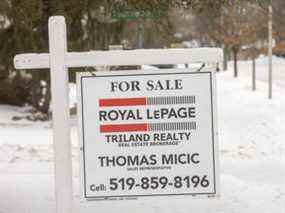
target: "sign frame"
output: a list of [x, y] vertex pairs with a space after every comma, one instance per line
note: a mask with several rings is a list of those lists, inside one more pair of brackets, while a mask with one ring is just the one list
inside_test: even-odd
[[223, 62], [223, 51], [219, 48], [204, 48], [182, 49], [154, 49], [140, 50], [118, 51], [98, 51], [76, 52], [68, 52], [67, 47], [66, 23], [64, 16], [53, 16], [49, 18], [49, 44], [50, 48], [48, 53], [31, 53], [17, 54], [14, 58], [14, 65], [16, 69], [23, 70], [32, 69], [39, 72], [43, 69], [50, 69], [53, 117], [53, 147], [55, 155], [55, 169], [54, 173], [55, 179], [55, 189], [56, 213], [68, 213], [75, 212], [75, 206], [73, 192], [73, 182], [71, 146], [69, 120], [68, 97], [69, 88], [68, 87], [68, 68], [75, 68], [101, 66], [140, 65], [163, 64], [188, 64], [202, 62], [202, 63]]
[[[78, 108], [78, 125], [79, 129], [78, 134], [80, 146], [80, 180], [81, 202], [86, 202], [94, 200], [102, 200], [116, 198], [131, 198], [135, 197], [137, 198], [150, 197], [183, 196], [191, 196], [197, 198], [220, 197], [220, 179], [219, 156], [218, 133], [217, 110], [216, 78], [215, 72], [213, 70], [215, 69], [206, 68], [200, 72], [196, 72], [196, 69], [192, 68], [186, 68], [184, 69], [168, 69], [158, 70], [154, 69], [144, 70], [122, 70], [110, 72], [111, 71], [103, 71], [90, 73], [82, 72], [77, 74], [76, 78], [77, 86]], [[86, 189], [86, 171], [85, 164], [86, 164], [84, 151], [85, 147], [84, 136], [83, 112], [82, 105], [83, 107], [82, 98], [82, 78], [88, 78], [120, 76], [150, 75], [163, 75], [165, 74], [188, 74], [192, 75], [201, 74], [209, 74], [210, 78], [211, 100], [211, 119], [212, 125], [211, 135], [212, 141], [213, 166], [214, 188], [214, 192], [208, 193], [194, 193], [172, 194], [161, 194], [133, 195], [125, 195], [103, 196], [87, 196]]]

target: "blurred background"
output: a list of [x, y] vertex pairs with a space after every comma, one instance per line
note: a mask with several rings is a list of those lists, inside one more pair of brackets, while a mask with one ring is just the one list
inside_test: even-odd
[[[224, 55], [223, 63], [209, 65], [216, 70], [218, 106], [219, 148], [221, 184], [221, 196], [217, 199], [208, 199], [192, 201], [191, 197], [172, 197], [171, 202], [163, 197], [152, 200], [135, 200], [120, 202], [97, 202], [93, 203], [95, 209], [101, 213], [126, 212], [142, 213], [146, 212], [155, 213], [159, 212], [170, 213], [206, 212], [215, 213], [285, 213], [285, 207], [285, 0], [110, 0], [0, 0], [0, 213], [27, 213], [34, 212], [49, 213], [55, 211], [54, 188], [54, 163], [51, 113], [50, 75], [49, 70], [15, 70], [13, 66], [13, 58], [16, 54], [48, 52], [48, 17], [55, 15], [63, 15], [67, 21], [68, 51], [121, 50], [159, 48], [183, 48], [216, 47], [222, 48]], [[191, 67], [191, 64], [183, 65], [128, 67], [94, 67], [83, 69], [74, 69], [70, 71], [69, 95], [71, 119], [70, 118], [74, 183], [74, 198], [77, 202], [80, 198], [79, 149], [77, 132], [75, 72], [84, 71], [131, 69], [154, 69], [170, 67]]]

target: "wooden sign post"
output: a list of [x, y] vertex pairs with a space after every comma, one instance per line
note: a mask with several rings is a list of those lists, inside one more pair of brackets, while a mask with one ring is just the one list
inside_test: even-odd
[[74, 52], [67, 52], [66, 26], [64, 17], [60, 16], [54, 16], [49, 19], [49, 40], [50, 52], [41, 54], [24, 54], [16, 55], [14, 59], [14, 64], [17, 69], [50, 69], [51, 79], [53, 123], [53, 139], [55, 158], [55, 180], [56, 202], [56, 213], [71, 213], [73, 209], [72, 170], [72, 165], [70, 131], [69, 123], [68, 84], [68, 68], [75, 67], [90, 67], [106, 65], [140, 65], [163, 64], [179, 64], [203, 62], [203, 63], [212, 62], [221, 62], [223, 58], [221, 49], [215, 48], [179, 49], [161, 50], [163, 49], [147, 50], [113, 51], [100, 51], [82, 52], [78, 53]]

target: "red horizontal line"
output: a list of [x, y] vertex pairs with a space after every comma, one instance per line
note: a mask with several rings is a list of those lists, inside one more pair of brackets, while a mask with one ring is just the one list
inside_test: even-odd
[[99, 106], [101, 107], [118, 106], [131, 106], [142, 105], [146, 105], [147, 101], [148, 100], [144, 97], [142, 98], [122, 98], [104, 99], [100, 99], [99, 102]]
[[100, 131], [101, 133], [114, 132], [125, 132], [142, 131], [148, 131], [148, 124], [144, 123], [142, 124], [124, 124], [106, 125], [100, 125]]

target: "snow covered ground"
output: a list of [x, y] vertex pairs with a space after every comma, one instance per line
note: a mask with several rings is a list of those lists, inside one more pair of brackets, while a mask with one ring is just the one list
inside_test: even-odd
[[[165, 198], [116, 201], [102, 201], [93, 203], [94, 212], [106, 213], [119, 212], [160, 212], [183, 213], [190, 212], [229, 213], [285, 213], [285, 83], [284, 75], [285, 63], [283, 59], [274, 58], [274, 68], [276, 83], [273, 90], [274, 100], [267, 100], [266, 69], [265, 58], [257, 60], [257, 91], [253, 92], [250, 89], [251, 62], [240, 62], [240, 77], [234, 80], [231, 65], [229, 71], [217, 73], [218, 85], [219, 135], [220, 147], [221, 195], [219, 199], [202, 200], [196, 199], [192, 202], [191, 197], [171, 197], [171, 202]], [[25, 108], [6, 106], [0, 106], [0, 213], [30, 213], [34, 212], [51, 213], [55, 210], [54, 194], [52, 135], [51, 122], [12, 121], [11, 118], [16, 115], [22, 116], [27, 113]], [[79, 198], [79, 183], [76, 119], [71, 118], [73, 152], [75, 200]]]

